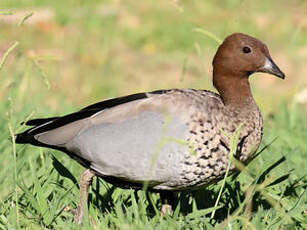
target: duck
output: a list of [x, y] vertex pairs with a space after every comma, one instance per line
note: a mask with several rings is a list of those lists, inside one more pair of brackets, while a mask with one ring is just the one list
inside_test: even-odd
[[[250, 86], [249, 78], [253, 73], [262, 72], [284, 79], [285, 75], [274, 62], [271, 57], [267, 46], [261, 41], [251, 36], [241, 33], [235, 33], [226, 37], [218, 48], [213, 60], [213, 85], [218, 93], [200, 89], [165, 89], [133, 94], [116, 98], [104, 100], [67, 115], [57, 117], [33, 119], [25, 122], [30, 128], [15, 136], [15, 143], [20, 144], [29, 144], [62, 151], [86, 168], [80, 179], [80, 194], [78, 206], [74, 212], [74, 218], [77, 223], [81, 224], [87, 206], [89, 185], [95, 175], [116, 186], [124, 188], [143, 189], [145, 184], [149, 191], [161, 193], [161, 200], [163, 194], [202, 188], [220, 179], [225, 175], [231, 147], [231, 141], [223, 133], [234, 134], [238, 127], [242, 124], [234, 157], [241, 162], [247, 162], [257, 149], [261, 141], [263, 133], [263, 121], [261, 113], [253, 97]], [[162, 204], [162, 211], [171, 208], [168, 201]], [[234, 172], [236, 166], [232, 165], [229, 171]]]

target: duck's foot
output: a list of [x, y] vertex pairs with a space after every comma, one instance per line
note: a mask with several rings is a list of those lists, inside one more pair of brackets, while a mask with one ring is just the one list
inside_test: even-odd
[[162, 204], [161, 211], [161, 215], [164, 216], [171, 215], [173, 211], [172, 208], [173, 207], [169, 204]]
[[175, 197], [173, 192], [165, 191], [161, 192], [160, 193], [160, 198], [162, 203], [161, 210], [161, 215], [164, 216], [172, 214], [173, 212], [172, 205], [173, 207]]
[[72, 212], [74, 216], [74, 221], [79, 225], [83, 224], [82, 223], [83, 218], [84, 214], [88, 212], [88, 190], [94, 176], [96, 175], [94, 171], [90, 169], [87, 169], [82, 173], [80, 181], [80, 196], [79, 203], [76, 209], [72, 210]]

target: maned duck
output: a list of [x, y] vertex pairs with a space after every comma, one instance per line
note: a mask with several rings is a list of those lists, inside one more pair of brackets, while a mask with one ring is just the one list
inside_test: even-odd
[[25, 143], [59, 150], [64, 152], [88, 169], [81, 175], [80, 188], [80, 199], [78, 207], [75, 213], [75, 219], [80, 225], [83, 214], [83, 206], [87, 207], [88, 188], [92, 179], [96, 175], [117, 186], [128, 188], [141, 188], [146, 182], [150, 190], [157, 191], [176, 191], [193, 189], [204, 186], [224, 176], [227, 166], [231, 141], [223, 134], [222, 130], [228, 133], [234, 133], [239, 125], [243, 125], [241, 131], [235, 157], [242, 162], [246, 161], [257, 149], [261, 141], [263, 124], [261, 114], [252, 95], [248, 78], [253, 72], [264, 72], [272, 74], [284, 79], [284, 75], [273, 61], [265, 44], [253, 37], [240, 33], [236, 33], [227, 37], [219, 47], [213, 61], [213, 83], [219, 94], [205, 90], [185, 89], [177, 89], [161, 90], [137, 94], [106, 100], [86, 107], [77, 112], [60, 117], [44, 118], [27, 121], [25, 125], [34, 126], [22, 133], [16, 135], [16, 143]]

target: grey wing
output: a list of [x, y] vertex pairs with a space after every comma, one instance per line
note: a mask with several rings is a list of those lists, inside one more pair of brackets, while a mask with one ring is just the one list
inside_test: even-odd
[[102, 175], [116, 177], [133, 182], [142, 182], [149, 179], [151, 186], [158, 184], [163, 184], [170, 185], [174, 181], [178, 181], [181, 170], [182, 172], [181, 164], [184, 158], [184, 154], [189, 150], [185, 140], [188, 133], [188, 128], [185, 121], [185, 117], [180, 115], [180, 110], [170, 102], [166, 101], [162, 101], [154, 97], [127, 103], [99, 112], [88, 118], [77, 121], [45, 133], [39, 134], [36, 137], [39, 142], [45, 143], [51, 145], [63, 146], [69, 151], [90, 162], [90, 167]]

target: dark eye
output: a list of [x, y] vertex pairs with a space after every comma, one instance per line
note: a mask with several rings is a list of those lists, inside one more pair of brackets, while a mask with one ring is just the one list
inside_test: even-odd
[[250, 53], [251, 51], [250, 47], [244, 46], [246, 47], [243, 47], [242, 51], [245, 53]]

